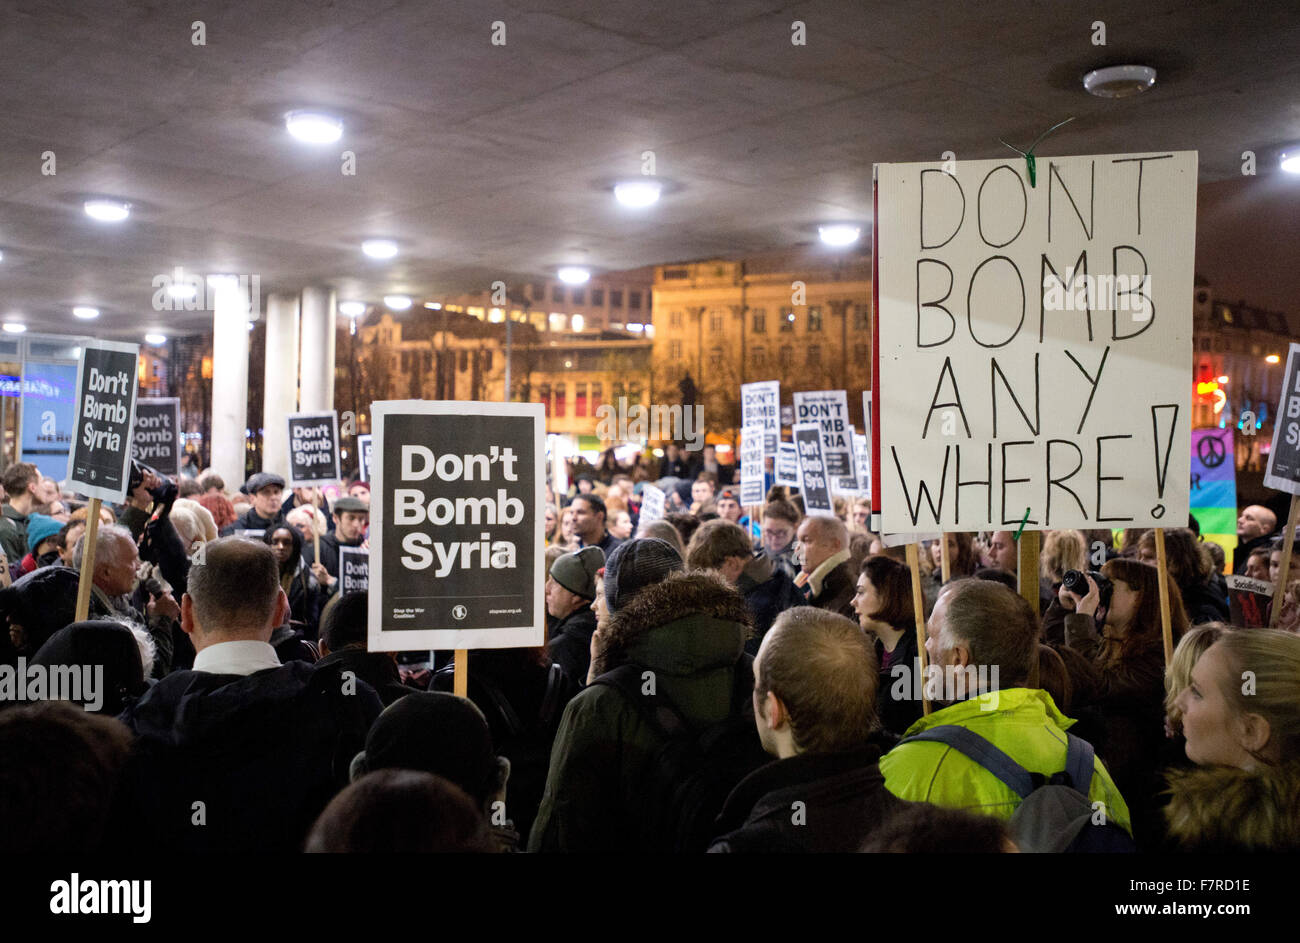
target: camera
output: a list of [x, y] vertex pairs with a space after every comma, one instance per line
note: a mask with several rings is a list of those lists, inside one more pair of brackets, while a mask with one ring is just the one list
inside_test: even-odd
[[1065, 588], [1081, 597], [1087, 595], [1089, 588], [1086, 576], [1090, 576], [1097, 585], [1100, 600], [1099, 608], [1108, 608], [1112, 597], [1113, 584], [1108, 578], [1098, 571], [1088, 571], [1085, 577], [1084, 571], [1070, 570], [1063, 575], [1062, 584]]
[[149, 493], [157, 504], [168, 505], [169, 511], [171, 502], [175, 500], [178, 492], [177, 485], [173, 480], [147, 465], [132, 459], [128, 485], [128, 493], [133, 492], [144, 482], [146, 475], [152, 475], [158, 482], [153, 488], [149, 489]]

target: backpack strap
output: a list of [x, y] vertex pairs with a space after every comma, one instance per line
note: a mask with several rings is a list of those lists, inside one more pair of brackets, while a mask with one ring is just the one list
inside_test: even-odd
[[914, 741], [930, 741], [942, 743], [962, 753], [999, 779], [1022, 799], [1028, 797], [1035, 787], [1030, 772], [985, 738], [963, 727], [955, 725], [938, 725], [902, 740], [899, 745]]
[[552, 662], [549, 668], [545, 692], [539, 711], [538, 720], [543, 727], [548, 726], [554, 718], [558, 708], [561, 695], [561, 690], [566, 676], [562, 667], [557, 662]]
[[1070, 777], [1071, 785], [1079, 792], [1089, 796], [1091, 781], [1095, 773], [1094, 752], [1092, 745], [1083, 739], [1067, 733], [1068, 741], [1065, 773]]

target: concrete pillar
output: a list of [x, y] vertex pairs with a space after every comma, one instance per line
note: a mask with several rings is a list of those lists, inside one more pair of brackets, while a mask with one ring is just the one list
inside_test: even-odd
[[333, 290], [317, 287], [303, 289], [301, 309], [301, 354], [299, 363], [300, 379], [300, 410], [304, 412], [327, 411], [334, 409], [334, 396], [336, 299]]
[[225, 482], [228, 491], [235, 492], [246, 480], [245, 470], [249, 364], [248, 298], [234, 277], [212, 277], [207, 287], [213, 300], [213, 357], [211, 447], [212, 468]]
[[263, 395], [264, 400], [262, 469], [284, 475], [288, 473], [289, 453], [286, 416], [297, 411], [299, 334], [298, 315], [298, 298], [273, 293], [267, 300], [266, 335]]

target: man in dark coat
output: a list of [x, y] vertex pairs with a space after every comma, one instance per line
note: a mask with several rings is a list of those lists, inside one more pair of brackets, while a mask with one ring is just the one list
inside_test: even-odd
[[193, 565], [182, 604], [182, 626], [197, 650], [193, 670], [172, 672], [119, 717], [138, 738], [123, 779], [120, 829], [111, 847], [145, 850], [154, 855], [193, 852], [292, 852], [299, 850], [311, 824], [335, 793], [347, 783], [349, 764], [383, 706], [372, 687], [336, 667], [316, 668], [298, 660], [281, 666], [269, 642], [274, 628], [284, 623], [289, 602], [279, 583], [278, 566], [269, 546], [247, 540], [221, 539], [206, 545], [203, 562]]
[[1270, 509], [1261, 505], [1250, 505], [1243, 510], [1237, 522], [1238, 542], [1233, 555], [1233, 572], [1238, 575], [1244, 574], [1249, 556], [1256, 548], [1269, 546], [1278, 525], [1277, 515]]
[[243, 489], [252, 499], [252, 506], [232, 523], [221, 529], [221, 536], [237, 535], [242, 531], [252, 531], [257, 532], [246, 536], [261, 537], [265, 530], [283, 520], [282, 499], [285, 483], [282, 477], [273, 473], [259, 472], [249, 478]]
[[858, 625], [837, 615], [806, 606], [783, 612], [765, 637], [755, 662], [755, 722], [765, 750], [778, 759], [743, 778], [728, 798], [718, 822], [721, 835], [710, 848], [710, 852], [855, 852], [873, 830], [908, 805], [887, 792], [878, 764], [881, 750], [870, 741], [875, 729], [876, 665], [870, 642]]
[[852, 599], [856, 592], [856, 576], [849, 564], [849, 539], [846, 525], [838, 518], [830, 515], [814, 514], [802, 520], [797, 532], [797, 557], [801, 564], [801, 571], [794, 583], [807, 591], [808, 604], [856, 620], [856, 613], [852, 606]]
[[369, 514], [369, 506], [358, 498], [343, 497], [334, 501], [333, 510], [334, 529], [319, 538], [320, 560], [315, 560], [315, 544], [305, 544], [303, 555], [317, 581], [332, 595], [340, 589], [339, 575], [340, 557], [339, 551], [341, 547], [359, 547], [364, 544]]
[[373, 687], [385, 706], [418, 689], [402, 684], [394, 652], [368, 652], [367, 644], [368, 592], [351, 592], [338, 597], [321, 622], [319, 641], [321, 657], [316, 664], [316, 669], [326, 669], [337, 665]]
[[590, 663], [591, 638], [597, 627], [596, 613], [590, 608], [596, 594], [596, 576], [605, 564], [605, 555], [598, 547], [592, 546], [559, 557], [552, 566], [546, 585], [546, 603], [548, 614], [558, 621], [548, 640], [548, 652], [552, 660], [560, 665], [577, 688], [585, 684]]

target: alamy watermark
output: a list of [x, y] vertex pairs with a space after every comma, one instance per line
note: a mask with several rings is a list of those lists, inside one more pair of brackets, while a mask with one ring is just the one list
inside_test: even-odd
[[1103, 311], [1132, 312], [1134, 321], [1140, 322], [1152, 320], [1154, 308], [1151, 301], [1151, 275], [1093, 275], [1085, 273], [1076, 275], [1074, 269], [1067, 269], [1063, 278], [1053, 273], [1044, 276], [1042, 305], [1044, 310], [1057, 311]]
[[151, 283], [153, 288], [152, 306], [155, 311], [192, 311], [215, 310], [218, 298], [224, 288], [233, 292], [232, 298], [249, 320], [258, 320], [261, 315], [260, 274], [219, 274], [207, 275], [187, 273], [179, 265], [170, 273], [163, 273], [153, 276]]
[[685, 442], [684, 449], [689, 452], [702, 450], [705, 443], [703, 406], [686, 407], [681, 405], [635, 405], [628, 407], [627, 397], [618, 397], [616, 406], [604, 403], [594, 410], [598, 421], [595, 434], [599, 439], [623, 442], [658, 440], [671, 440]]
[[16, 665], [0, 665], [0, 701], [29, 702], [48, 700], [63, 700], [82, 703], [88, 711], [99, 711], [103, 705], [104, 683], [104, 669], [102, 665], [47, 666], [28, 663], [25, 657], [19, 656]]
[[890, 698], [895, 701], [919, 701], [923, 698], [932, 702], [955, 702], [978, 698], [980, 711], [994, 711], [999, 709], [999, 667], [995, 665], [926, 665], [923, 670], [917, 657], [912, 664], [901, 663], [890, 667]]

